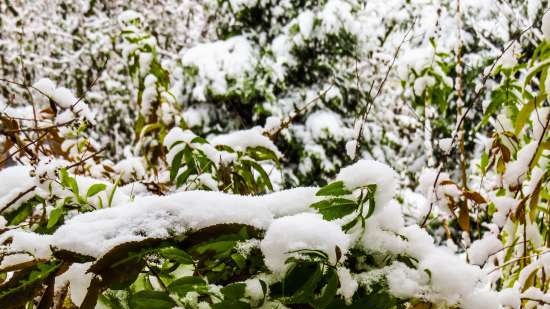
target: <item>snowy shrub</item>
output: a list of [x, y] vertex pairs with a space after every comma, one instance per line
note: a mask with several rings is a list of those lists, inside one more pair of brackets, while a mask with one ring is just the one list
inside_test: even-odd
[[7, 1], [0, 4], [0, 308], [222, 309], [327, 308], [458, 308], [463, 309], [550, 308], [549, 124], [550, 120], [550, 15], [540, 1], [402, 1], [329, 0], [103, 1]]

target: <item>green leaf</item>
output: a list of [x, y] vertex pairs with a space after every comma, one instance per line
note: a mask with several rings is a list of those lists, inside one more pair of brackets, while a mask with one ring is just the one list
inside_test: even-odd
[[176, 183], [176, 187], [178, 188], [182, 186], [186, 181], [193, 171], [192, 169], [187, 168], [184, 172], [177, 177]]
[[316, 194], [316, 196], [338, 196], [351, 194], [352, 192], [346, 188], [343, 182], [344, 181], [337, 181], [329, 184], [321, 188]]
[[32, 215], [34, 207], [33, 208], [34, 204], [29, 201], [25, 203], [16, 210], [9, 213], [5, 215], [7, 222], [8, 220], [8, 225], [16, 225], [22, 222], [31, 215]]
[[121, 177], [118, 177], [113, 186], [108, 196], [108, 206], [111, 207], [115, 192], [117, 188], [120, 181]]
[[208, 144], [208, 141], [202, 137], [198, 136], [196, 137], [194, 137], [191, 141], [191, 143], [206, 144]]
[[243, 160], [243, 162], [246, 162], [259, 173], [263, 183], [269, 188], [269, 190], [273, 191], [273, 189], [269, 176], [261, 166], [257, 163], [253, 161], [249, 160]]
[[187, 277], [182, 277], [172, 282], [167, 288], [171, 292], [175, 293], [183, 297], [189, 292], [194, 291], [201, 293], [206, 293], [208, 290], [208, 286], [202, 278], [194, 276], [185, 276]]
[[251, 305], [248, 303], [243, 302], [239, 301], [229, 300], [224, 300], [224, 301], [212, 305], [212, 309], [250, 309]]
[[243, 297], [244, 297], [246, 285], [245, 283], [231, 283], [221, 289], [222, 294], [224, 295], [224, 299], [230, 299], [237, 300]]
[[79, 197], [79, 193], [78, 184], [75, 178], [69, 176], [67, 170], [63, 167], [60, 171], [60, 179], [63, 186], [66, 187], [70, 188], [70, 189], [77, 198]]
[[174, 247], [169, 247], [159, 250], [159, 255], [160, 255], [165, 258], [181, 264], [193, 264], [193, 260], [191, 256], [189, 254], [182, 250]]
[[64, 208], [62, 204], [61, 206], [55, 208], [51, 211], [50, 216], [47, 223], [47, 228], [49, 229], [56, 225], [56, 224], [62, 216], [64, 212]]
[[309, 206], [316, 209], [324, 216], [322, 217], [327, 220], [332, 220], [344, 217], [352, 213], [359, 207], [356, 202], [352, 200], [341, 198], [331, 198], [333, 199], [328, 199], [317, 202]]
[[322, 271], [320, 265], [316, 263], [314, 263], [315, 266], [313, 272], [307, 277], [305, 277], [306, 281], [292, 294], [291, 299], [293, 303], [307, 303], [311, 301], [315, 293], [315, 289], [320, 281], [322, 275]]
[[37, 292], [42, 288], [45, 281], [59, 268], [60, 264], [57, 262], [47, 262], [38, 264], [14, 273], [12, 277], [6, 282], [2, 283], [0, 291], [0, 308], [23, 308], [25, 303], [37, 296]]
[[528, 102], [528, 103], [523, 105], [519, 112], [517, 116], [514, 124], [514, 128], [515, 134], [519, 134], [521, 130], [529, 119], [530, 116], [535, 107], [535, 103], [533, 101]]
[[106, 184], [98, 183], [99, 184], [94, 184], [91, 186], [89, 188], [86, 194], [86, 197], [92, 197], [98, 193], [105, 190], [107, 188]]
[[181, 166], [182, 160], [184, 153], [185, 152], [181, 151], [174, 156], [170, 169], [170, 181], [174, 181]]
[[129, 300], [130, 307], [133, 309], [170, 309], [177, 305], [169, 296], [166, 292], [156, 291], [149, 291], [145, 290], [136, 293], [131, 296]]
[[326, 276], [328, 278], [326, 279], [327, 283], [323, 289], [321, 294], [318, 298], [314, 300], [315, 308], [323, 309], [329, 305], [336, 296], [337, 291], [339, 282], [337, 273], [332, 267]]

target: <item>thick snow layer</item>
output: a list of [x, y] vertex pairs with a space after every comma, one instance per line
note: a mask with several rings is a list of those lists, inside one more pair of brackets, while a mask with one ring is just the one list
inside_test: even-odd
[[306, 123], [306, 129], [310, 131], [314, 139], [331, 138], [338, 140], [347, 139], [351, 134], [351, 130], [345, 127], [341, 118], [339, 114], [326, 110], [318, 111], [312, 114], [307, 118]]
[[497, 292], [486, 289], [477, 291], [470, 295], [467, 295], [461, 303], [464, 309], [501, 309], [499, 295]]
[[248, 73], [254, 69], [257, 57], [256, 52], [249, 41], [243, 36], [236, 36], [224, 41], [220, 41], [209, 43], [199, 44], [188, 50], [183, 53], [181, 63], [185, 66], [192, 66], [197, 68], [198, 72], [197, 84], [193, 91], [194, 97], [199, 100], [204, 100], [208, 87], [216, 94], [222, 94], [226, 92], [228, 88], [227, 80], [230, 78], [235, 79], [242, 79]]
[[42, 78], [33, 84], [33, 87], [49, 97], [53, 97], [55, 89], [55, 83], [49, 79], [47, 78]]
[[60, 87], [55, 89], [52, 99], [62, 107], [65, 108], [69, 108], [77, 102], [78, 100], [71, 90], [68, 89], [64, 87]]
[[118, 162], [113, 168], [121, 177], [124, 182], [128, 182], [135, 177], [135, 179], [142, 179], [146, 174], [145, 163], [141, 157], [129, 157]]
[[506, 170], [503, 176], [503, 182], [505, 186], [510, 187], [517, 187], [522, 183], [525, 178], [529, 168], [529, 164], [534, 156], [538, 145], [538, 141], [533, 141], [522, 148], [518, 151], [516, 160], [506, 164]]
[[49, 245], [51, 237], [50, 235], [42, 235], [20, 230], [10, 230], [0, 235], [0, 244], [5, 242], [10, 239], [9, 250], [10, 254], [6, 254], [1, 261], [0, 265], [0, 269], [10, 266], [38, 259], [48, 259], [51, 255], [51, 251]]
[[493, 197], [492, 201], [497, 209], [497, 210], [493, 215], [492, 221], [500, 227], [504, 226], [511, 212], [514, 212], [519, 204], [519, 201], [511, 197], [501, 196], [503, 197]]
[[461, 192], [457, 185], [453, 184], [448, 173], [440, 172], [436, 169], [430, 168], [424, 168], [421, 173], [419, 180], [418, 190], [423, 193], [429, 203], [433, 203], [445, 214], [450, 214], [449, 203], [449, 198], [456, 198], [460, 196]]
[[35, 194], [33, 190], [18, 198], [17, 201], [13, 202], [19, 195], [28, 190], [34, 186], [34, 180], [30, 175], [31, 168], [28, 166], [13, 166], [0, 170], [0, 209], [6, 208], [10, 202], [12, 204], [4, 210], [5, 213], [16, 209], [24, 202], [30, 198]]
[[137, 241], [149, 238], [165, 238], [210, 226], [225, 223], [236, 223], [245, 224], [259, 228], [267, 228], [273, 217], [265, 203], [258, 203], [258, 198], [225, 194], [217, 192], [197, 191], [189, 191], [162, 197], [154, 196], [139, 198], [134, 202], [121, 206], [78, 215], [59, 228], [53, 236], [52, 245], [58, 249], [63, 249], [91, 256], [97, 257], [102, 255], [115, 246], [130, 241]]
[[358, 288], [358, 283], [352, 276], [349, 269], [344, 267], [338, 267], [337, 272], [340, 285], [339, 289], [337, 290], [337, 294], [342, 296], [347, 301], [351, 301], [353, 296]]
[[376, 206], [375, 213], [387, 204], [392, 199], [395, 194], [397, 186], [397, 173], [390, 167], [382, 163], [372, 160], [361, 160], [341, 170], [335, 179], [343, 181], [346, 187], [350, 189], [354, 189], [371, 184], [376, 184], [377, 186], [375, 197]]
[[503, 248], [502, 242], [493, 234], [488, 234], [481, 239], [473, 242], [467, 252], [470, 263], [476, 265], [483, 266], [483, 265], [490, 255], [492, 255], [496, 253]]
[[271, 116], [267, 118], [264, 126], [264, 130], [269, 133], [273, 133], [280, 129], [281, 127], [282, 122], [283, 122], [281, 118], [276, 116]]
[[70, 295], [72, 302], [79, 307], [82, 303], [88, 291], [89, 286], [93, 276], [93, 274], [87, 272], [92, 263], [89, 263], [75, 263], [70, 266], [65, 272], [56, 278], [55, 284], [56, 290], [67, 284], [69, 285], [69, 289]]
[[257, 197], [261, 202], [265, 203], [266, 207], [272, 212], [275, 217], [280, 217], [297, 214], [303, 212], [314, 211], [308, 206], [316, 202], [316, 194], [319, 188], [315, 187], [298, 187], [292, 189], [271, 193], [272, 194]]
[[350, 240], [348, 235], [346, 235], [336, 223], [323, 220], [321, 216], [317, 214], [302, 213], [297, 215], [284, 217], [275, 220], [269, 227], [264, 238], [261, 242], [260, 246], [265, 258], [266, 266], [275, 273], [280, 274], [286, 269], [285, 262], [290, 256], [299, 256], [299, 252], [292, 253], [292, 251], [305, 249], [318, 250], [322, 251], [328, 255], [329, 261], [333, 265], [337, 262], [336, 257], [336, 247], [339, 247], [343, 256], [347, 252]]
[[71, 219], [54, 233], [52, 243], [54, 247], [96, 257], [100, 256], [116, 245], [129, 241], [136, 241], [148, 238], [164, 238], [213, 225], [225, 223], [236, 223], [245, 224], [266, 230], [274, 217], [294, 214], [308, 210], [308, 206], [313, 200], [317, 188], [298, 188], [260, 196], [244, 196], [227, 194], [218, 192], [198, 191], [183, 192], [161, 197], [157, 196], [139, 197], [133, 202], [120, 206], [96, 211], [79, 215]]
[[262, 127], [255, 127], [250, 129], [246, 130], [237, 131], [226, 134], [214, 136], [207, 139], [214, 145], [226, 145], [231, 147], [238, 151], [242, 151], [247, 148], [260, 146], [268, 149], [272, 151], [279, 157], [283, 156], [282, 155], [274, 144], [269, 138], [262, 134], [263, 132]]
[[391, 293], [397, 297], [404, 298], [421, 298], [435, 303], [451, 305], [459, 303], [464, 297], [473, 293], [483, 286], [483, 275], [480, 268], [469, 264], [451, 252], [448, 248], [436, 246], [433, 239], [427, 232], [416, 225], [405, 226], [400, 207], [395, 203], [391, 203], [378, 213], [367, 219], [366, 227], [360, 243], [367, 252], [384, 256], [388, 254], [410, 256], [418, 262], [417, 268], [411, 268], [400, 262], [396, 262], [383, 269]]

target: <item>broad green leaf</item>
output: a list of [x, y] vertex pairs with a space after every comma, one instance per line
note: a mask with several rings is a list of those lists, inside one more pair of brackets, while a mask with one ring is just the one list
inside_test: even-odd
[[94, 184], [91, 186], [89, 188], [86, 194], [86, 197], [92, 197], [98, 193], [105, 190], [107, 188], [106, 184], [98, 183], [99, 184]]
[[130, 296], [129, 301], [130, 307], [133, 309], [172, 309], [177, 304], [170, 297], [166, 292], [156, 291], [149, 291], [145, 290], [136, 293]]
[[34, 204], [30, 202], [26, 202], [28, 203], [25, 203], [16, 210], [6, 214], [6, 218], [8, 222], [8, 225], [16, 225], [22, 222], [27, 219], [30, 215], [32, 215], [34, 207]]
[[314, 300], [315, 308], [322, 309], [329, 305], [336, 296], [337, 291], [339, 282], [337, 274], [335, 270], [331, 268], [325, 276], [327, 283], [323, 289], [320, 296]]
[[182, 277], [172, 282], [168, 287], [169, 291], [177, 294], [183, 297], [189, 292], [194, 291], [202, 293], [206, 293], [208, 290], [208, 286], [205, 281], [201, 278], [196, 276], [185, 276], [187, 277]]
[[193, 264], [193, 260], [191, 256], [189, 254], [182, 250], [174, 247], [168, 247], [159, 250], [159, 254], [163, 257], [181, 264]]
[[224, 299], [232, 299], [237, 300], [243, 297], [244, 297], [246, 285], [245, 283], [231, 283], [221, 289], [222, 294], [224, 295]]
[[174, 181], [181, 166], [181, 164], [184, 153], [183, 151], [179, 151], [174, 157], [171, 164], [170, 171], [170, 181]]
[[343, 182], [344, 181], [337, 181], [329, 184], [321, 188], [316, 194], [316, 196], [338, 196], [351, 194], [352, 192], [346, 188]]
[[48, 229], [51, 228], [56, 225], [56, 224], [62, 216], [64, 212], [64, 208], [62, 204], [61, 206], [55, 208], [51, 211], [50, 216], [47, 223], [47, 227]]
[[331, 198], [333, 199], [328, 199], [317, 202], [311, 205], [311, 207], [316, 209], [322, 214], [324, 219], [328, 220], [332, 220], [344, 217], [352, 213], [359, 207], [356, 202], [352, 200], [341, 198]]
[[273, 191], [273, 189], [269, 176], [261, 166], [257, 163], [253, 161], [249, 160], [242, 160], [245, 161], [249, 164], [259, 173], [263, 183], [269, 188], [269, 190]]

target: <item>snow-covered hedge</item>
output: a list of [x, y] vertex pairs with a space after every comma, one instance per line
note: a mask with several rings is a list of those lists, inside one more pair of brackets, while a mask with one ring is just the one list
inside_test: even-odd
[[550, 16], [539, 1], [374, 1], [352, 0], [300, 1], [247, 0], [189, 1], [66, 1], [57, 7], [45, 1], [5, 1], [0, 4], [0, 43], [0, 308], [123, 308], [127, 309], [286, 308], [460, 308], [465, 309], [550, 308], [550, 246], [549, 171]]

